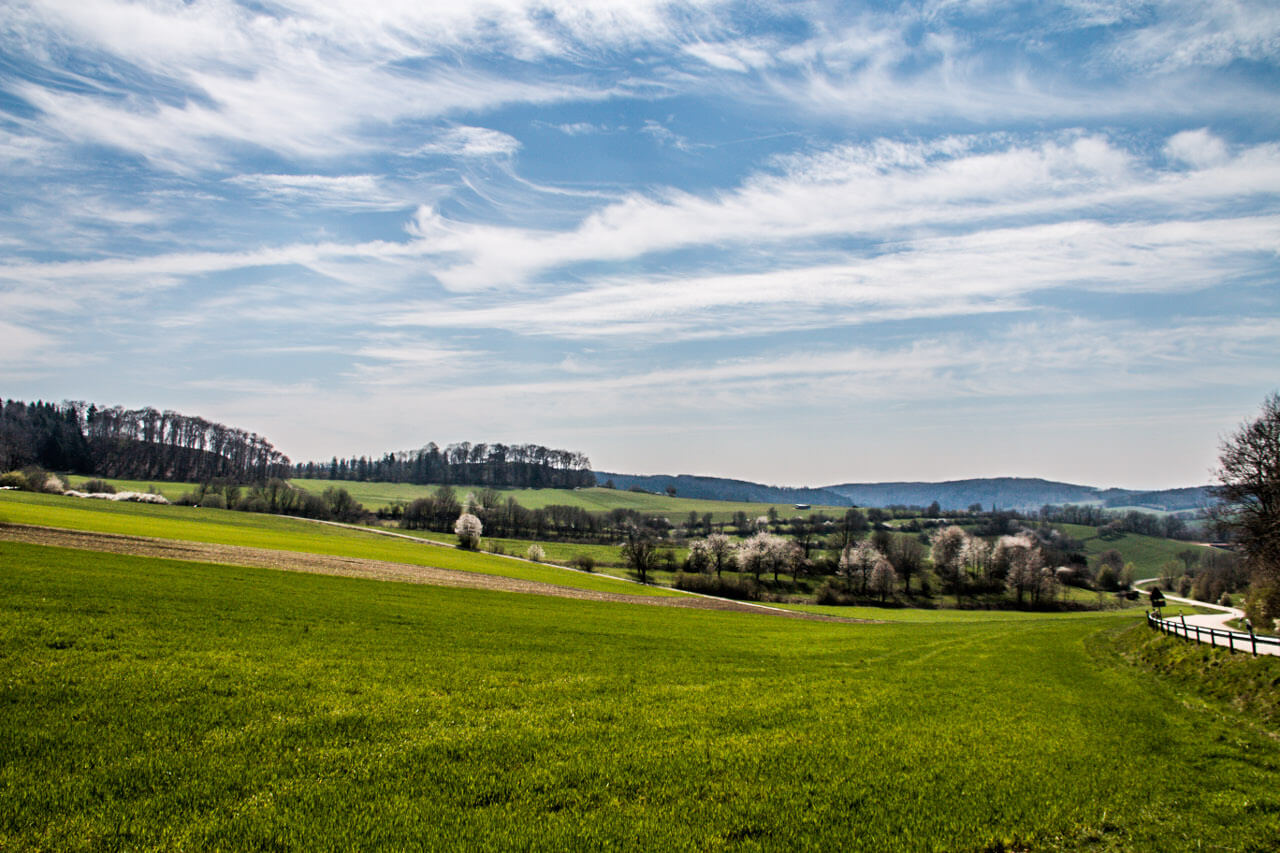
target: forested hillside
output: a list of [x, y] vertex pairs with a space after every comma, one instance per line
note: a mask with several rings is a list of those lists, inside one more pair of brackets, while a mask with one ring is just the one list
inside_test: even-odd
[[1139, 507], [1167, 512], [1199, 510], [1215, 501], [1208, 486], [1154, 491], [1142, 491], [1119, 488], [1106, 489], [1034, 478], [1003, 477], [934, 482], [847, 483], [817, 488], [780, 487], [733, 479], [687, 475], [633, 475], [596, 471], [596, 483], [622, 489], [638, 488], [658, 494], [674, 489], [682, 497], [712, 500], [796, 503], [832, 506], [912, 506], [924, 508], [936, 502], [943, 511], [965, 510], [977, 504], [986, 509], [1034, 511], [1046, 505], [1097, 504], [1109, 507]]
[[461, 442], [448, 445], [443, 450], [432, 441], [420, 449], [386, 454], [378, 458], [361, 457], [346, 459], [332, 458], [328, 463], [316, 462], [299, 463], [293, 467], [293, 476], [300, 478], [421, 484], [462, 484], [501, 487], [534, 488], [572, 488], [594, 486], [595, 478], [590, 469], [590, 461], [584, 454], [532, 444], [511, 445]]
[[81, 402], [50, 403], [7, 400], [0, 409], [0, 471], [34, 465], [53, 470], [117, 478], [205, 482], [217, 478], [247, 483], [287, 474], [290, 460], [261, 435], [197, 417], [149, 408], [128, 410], [121, 407], [102, 408]]

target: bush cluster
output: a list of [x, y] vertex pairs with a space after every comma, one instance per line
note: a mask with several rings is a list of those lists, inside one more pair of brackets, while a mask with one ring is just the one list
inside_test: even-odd
[[700, 573], [687, 573], [681, 572], [676, 574], [673, 585], [677, 589], [738, 600], [759, 600], [762, 595], [762, 589], [759, 583], [750, 578], [737, 578], [721, 577]]

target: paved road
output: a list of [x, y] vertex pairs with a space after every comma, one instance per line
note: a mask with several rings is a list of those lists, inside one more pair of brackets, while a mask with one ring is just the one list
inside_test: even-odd
[[[1185, 620], [1185, 625], [1233, 631], [1241, 637], [1247, 641], [1248, 634], [1226, 624], [1227, 622], [1244, 617], [1244, 612], [1238, 608], [1209, 603], [1166, 593], [1163, 593], [1167, 602], [1185, 604], [1212, 610], [1212, 613], [1197, 614], [1179, 617], [1179, 621]], [[1280, 646], [1266, 645], [1258, 645], [1258, 654], [1280, 655]], [[1145, 584], [1154, 583], [1159, 578], [1148, 578], [1133, 582], [1134, 586], [1140, 588]]]

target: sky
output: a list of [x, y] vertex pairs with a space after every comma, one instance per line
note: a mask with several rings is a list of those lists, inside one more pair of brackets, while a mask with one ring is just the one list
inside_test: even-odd
[[1158, 488], [1209, 483], [1220, 441], [1280, 385], [1280, 5], [1262, 2], [658, 2], [654, 0], [494, 0], [470, 3], [189, 0], [0, 0], [0, 397], [168, 408], [260, 432], [296, 461], [417, 448], [430, 441], [532, 442], [584, 452], [600, 471], [728, 476], [781, 485], [1033, 475], [1099, 486]]

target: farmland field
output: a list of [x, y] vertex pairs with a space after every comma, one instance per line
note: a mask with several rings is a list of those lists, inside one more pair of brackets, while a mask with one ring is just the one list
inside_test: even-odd
[[1104, 551], [1115, 548], [1126, 562], [1133, 562], [1140, 578], [1158, 575], [1163, 564], [1169, 561], [1180, 562], [1176, 554], [1188, 548], [1205, 552], [1212, 550], [1207, 546], [1193, 543], [1137, 534], [1127, 533], [1113, 539], [1103, 539], [1097, 535], [1095, 527], [1067, 524], [1053, 524], [1062, 532], [1083, 542], [1084, 551], [1092, 560]]
[[606, 592], [636, 595], [671, 595], [679, 593], [656, 587], [642, 587], [604, 576], [592, 575], [481, 553], [470, 553], [347, 528], [322, 525], [293, 518], [216, 509], [103, 501], [23, 492], [0, 492], [0, 522], [40, 525], [77, 530], [352, 557], [475, 572]]
[[[772, 506], [784, 519], [798, 514], [792, 504], [775, 504], [702, 500], [601, 488], [582, 489], [497, 489], [504, 499], [512, 496], [525, 508], [537, 509], [552, 505], [579, 506], [589, 511], [608, 511], [616, 508], [633, 509], [646, 514], [666, 515], [674, 524], [684, 520], [691, 510], [701, 515], [711, 511], [715, 522], [730, 522], [735, 512], [744, 511], [751, 519], [767, 514]], [[294, 479], [293, 485], [318, 493], [330, 486], [345, 488], [355, 499], [372, 509], [398, 502], [406, 503], [431, 493], [437, 486], [391, 483]], [[803, 513], [823, 511], [832, 516], [842, 515], [849, 507], [815, 507]], [[470, 492], [478, 494], [483, 486], [454, 485], [460, 499]]]
[[1120, 614], [989, 622], [961, 619], [931, 624], [842, 624], [797, 622], [765, 616], [679, 611], [285, 573], [0, 543], [0, 704], [0, 850], [467, 848], [1264, 850], [1280, 835], [1279, 755], [1268, 733], [1224, 704], [1185, 701], [1177, 686], [1123, 662], [1111, 639], [1136, 621]]

